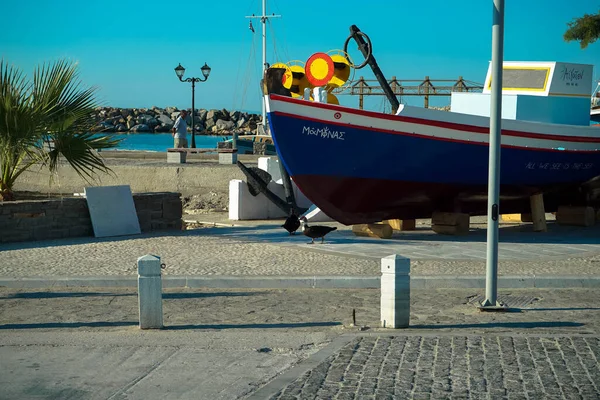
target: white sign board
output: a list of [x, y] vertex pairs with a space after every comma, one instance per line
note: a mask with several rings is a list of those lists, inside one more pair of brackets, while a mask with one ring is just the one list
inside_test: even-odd
[[88, 187], [84, 189], [95, 237], [102, 237], [132, 235], [141, 233], [139, 222], [132, 196], [131, 190], [129, 185], [122, 185], [118, 186], [110, 186]]
[[[584, 97], [589, 98], [592, 88], [593, 65], [556, 62], [528, 62], [506, 61], [503, 64], [503, 95], [516, 95], [574, 97]], [[483, 93], [491, 94], [491, 63], [489, 64]]]

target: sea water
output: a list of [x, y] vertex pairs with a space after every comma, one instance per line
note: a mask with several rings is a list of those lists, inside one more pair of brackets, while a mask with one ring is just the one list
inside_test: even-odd
[[[160, 133], [152, 134], [136, 133], [134, 134], [108, 134], [114, 138], [123, 139], [115, 150], [125, 150], [166, 152], [167, 149], [173, 147], [174, 141], [171, 133]], [[229, 137], [223, 136], [215, 136], [195, 135], [196, 148], [217, 148], [217, 142], [229, 139]], [[191, 135], [187, 134], [188, 144], [189, 148], [191, 145]]]

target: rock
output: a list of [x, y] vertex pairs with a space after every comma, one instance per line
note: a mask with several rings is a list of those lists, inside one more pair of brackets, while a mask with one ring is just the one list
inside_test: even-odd
[[207, 112], [206, 118], [207, 120], [210, 119], [216, 121], [222, 118], [222, 114], [221, 111], [217, 110], [211, 110]]
[[127, 119], [128, 117], [133, 115], [133, 111], [130, 109], [120, 109], [121, 115], [124, 119]]
[[[152, 108], [130, 108], [96, 107], [90, 117], [93, 127], [90, 131], [115, 132], [170, 132], [180, 112], [176, 107], [167, 107], [163, 109], [154, 105]], [[230, 111], [225, 109], [215, 110], [197, 109], [194, 117], [194, 121], [197, 132], [208, 133], [231, 134], [235, 131], [244, 132], [256, 129], [256, 122], [261, 120], [261, 116], [257, 114], [251, 114], [234, 110]], [[188, 113], [187, 121], [188, 125], [188, 132], [191, 131], [191, 114]]]
[[133, 132], [150, 132], [152, 131], [148, 125], [144, 124], [138, 124], [129, 129]]
[[235, 125], [234, 122], [220, 119], [218, 120], [217, 120], [215, 124], [216, 130], [217, 132], [228, 131], [232, 129]]
[[231, 113], [230, 114], [230, 119], [235, 122], [238, 122], [242, 115], [240, 114], [242, 113], [236, 110]]
[[213, 126], [215, 126], [215, 121], [214, 121], [211, 119], [207, 119], [205, 122], [205, 129], [209, 130], [212, 129]]
[[200, 121], [196, 121], [195, 119], [195, 126], [196, 132], [201, 132], [205, 131], [205, 127], [203, 123]]
[[104, 121], [99, 124], [99, 129], [100, 131], [111, 132], [115, 130], [115, 126], [108, 122]]
[[169, 124], [173, 125], [174, 124], [174, 120], [173, 120], [166, 115], [164, 114], [159, 114], [157, 118], [158, 121], [162, 124], [168, 125]]
[[154, 118], [151, 115], [147, 114], [139, 114], [136, 119], [137, 123], [140, 124], [145, 124], [149, 125], [149, 121]]
[[173, 128], [173, 124], [159, 124], [161, 125], [157, 125], [154, 129], [155, 132], [160, 133], [171, 132], [172, 128]]
[[159, 125], [159, 121], [155, 118], [149, 118], [146, 122], [147, 125], [152, 129]]
[[127, 122], [126, 124], [128, 129], [130, 130], [136, 125], [135, 121], [135, 117], [134, 119], [133, 115], [129, 115], [127, 118]]

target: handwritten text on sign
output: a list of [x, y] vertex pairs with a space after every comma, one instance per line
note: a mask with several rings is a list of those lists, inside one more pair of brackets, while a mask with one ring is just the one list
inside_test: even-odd
[[344, 135], [345, 137], [345, 132], [335, 131], [331, 131], [328, 127], [320, 128], [320, 129], [304, 126], [302, 130], [302, 133], [310, 136], [314, 136], [326, 139], [330, 139], [345, 140]]

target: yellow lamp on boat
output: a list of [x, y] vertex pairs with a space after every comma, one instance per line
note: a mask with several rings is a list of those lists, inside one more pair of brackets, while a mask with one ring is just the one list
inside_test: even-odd
[[339, 105], [339, 101], [337, 97], [333, 94], [329, 92], [327, 94], [327, 102], [328, 104], [332, 104]]
[[326, 85], [334, 75], [334, 63], [330, 56], [325, 53], [320, 52], [314, 54], [307, 60], [305, 69], [306, 77], [310, 83], [316, 87], [322, 87]]
[[331, 56], [334, 66], [334, 72], [333, 76], [329, 81], [327, 85], [328, 87], [337, 88], [342, 86], [348, 79], [350, 75], [350, 66], [348, 61], [344, 55], [340, 54], [334, 54]]
[[285, 71], [282, 77], [282, 84], [286, 89], [290, 89], [292, 85], [293, 77], [292, 71], [288, 65], [284, 63], [276, 63], [270, 66], [270, 68], [280, 68], [285, 69]]
[[304, 89], [307, 88], [312, 88], [312, 86], [306, 77], [304, 66], [299, 64], [291, 64], [294, 63], [303, 63], [300, 61], [291, 61], [293, 62], [288, 62], [288, 64], [293, 76], [292, 83], [290, 90], [293, 98], [303, 97]]

